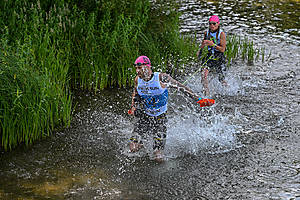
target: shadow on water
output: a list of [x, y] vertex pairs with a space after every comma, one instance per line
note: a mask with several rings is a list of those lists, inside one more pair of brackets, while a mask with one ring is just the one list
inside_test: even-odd
[[[224, 29], [239, 33], [245, 33], [253, 26], [252, 32], [248, 33], [260, 44], [272, 47], [272, 58], [266, 63], [257, 63], [251, 67], [237, 60], [225, 75], [230, 87], [226, 88], [219, 84], [216, 77], [212, 76], [210, 84], [212, 95], [216, 100], [216, 104], [208, 108], [200, 108], [183, 95], [172, 90], [170, 92], [168, 134], [165, 152], [166, 162], [156, 163], [151, 156], [150, 145], [137, 154], [128, 154], [128, 139], [131, 135], [134, 118], [127, 115], [131, 94], [131, 90], [119, 89], [106, 90], [94, 95], [79, 91], [74, 95], [77, 108], [70, 128], [41, 141], [28, 148], [20, 147], [11, 153], [1, 154], [0, 173], [0, 199], [38, 199], [79, 199], [145, 200], [204, 199], [279, 199], [300, 200], [300, 136], [299, 132], [300, 122], [299, 108], [300, 100], [300, 79], [299, 22], [295, 22], [295, 31], [287, 31], [272, 22], [262, 24], [260, 20], [266, 11], [282, 14], [279, 18], [289, 11], [282, 10], [277, 12], [274, 7], [265, 7], [267, 1], [240, 1], [242, 11], [236, 11], [236, 3], [230, 0], [221, 2], [209, 1], [197, 4], [192, 1], [183, 1], [182, 8], [184, 22], [182, 30], [192, 32], [198, 28], [191, 26], [192, 22], [203, 24], [212, 11], [219, 12], [224, 16]], [[203, 88], [198, 74], [186, 83], [200, 95]], [[244, 16], [248, 7], [243, 5], [261, 4], [261, 9]], [[299, 9], [299, 1], [287, 1], [295, 7]], [[290, 34], [287, 41], [280, 40]], [[235, 21], [245, 21], [245, 26]], [[272, 26], [276, 29], [273, 35]], [[259, 24], [260, 29], [254, 28]]]

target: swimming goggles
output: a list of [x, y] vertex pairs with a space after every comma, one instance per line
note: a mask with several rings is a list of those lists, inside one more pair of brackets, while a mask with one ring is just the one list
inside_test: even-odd
[[138, 62], [140, 63], [136, 63], [132, 64], [136, 67], [136, 66], [140, 66], [150, 64], [148, 63], [142, 63]]

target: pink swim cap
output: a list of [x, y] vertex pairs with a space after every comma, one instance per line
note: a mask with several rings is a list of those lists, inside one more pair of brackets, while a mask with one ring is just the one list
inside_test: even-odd
[[140, 63], [146, 65], [146, 66], [150, 66], [151, 68], [151, 63], [149, 58], [146, 56], [139, 56], [136, 60], [134, 64]]
[[216, 15], [212, 15], [209, 19], [209, 21], [220, 22], [219, 17]]

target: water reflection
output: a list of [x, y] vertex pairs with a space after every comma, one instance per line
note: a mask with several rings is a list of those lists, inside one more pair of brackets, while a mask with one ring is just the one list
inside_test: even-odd
[[181, 17], [183, 20], [182, 27], [182, 31], [184, 34], [188, 34], [196, 32], [197, 34], [202, 32], [207, 29], [207, 22], [209, 17], [213, 14], [220, 15], [222, 26], [226, 28], [227, 33], [235, 33], [240, 35], [249, 34], [256, 36], [271, 36], [299, 44], [300, 36], [300, 2], [294, 0], [276, 1], [270, 0], [248, 1], [244, 0], [238, 1], [229, 0], [223, 1], [205, 1], [183, 0], [181, 11], [184, 13]]
[[[228, 1], [189, 1], [182, 2], [182, 32], [199, 34], [207, 28], [207, 19], [213, 12], [222, 15], [223, 27], [230, 33], [247, 34], [260, 45], [265, 45], [273, 49], [272, 57], [268, 63], [257, 63], [253, 66], [249, 66], [239, 61], [235, 62], [228, 72], [229, 88], [222, 88], [213, 78], [210, 85], [217, 101], [214, 107], [203, 109], [191, 105], [190, 101], [177, 93], [171, 91], [170, 119], [166, 153], [168, 162], [158, 164], [149, 158], [146, 152], [134, 155], [128, 153], [127, 144], [132, 128], [132, 118], [127, 115], [131, 91], [118, 89], [106, 90], [96, 95], [80, 92], [75, 94], [77, 107], [71, 128], [58, 133], [28, 148], [21, 147], [9, 154], [1, 154], [0, 173], [0, 199], [123, 199], [145, 200], [162, 199], [170, 200], [179, 199], [300, 199], [300, 167], [299, 108], [300, 96], [299, 83], [300, 79], [299, 22], [299, 1]], [[201, 93], [200, 75], [196, 75], [187, 84], [197, 92]]]

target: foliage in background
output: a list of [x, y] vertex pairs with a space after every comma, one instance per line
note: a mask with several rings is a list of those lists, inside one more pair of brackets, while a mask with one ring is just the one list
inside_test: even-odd
[[[159, 66], [164, 70], [168, 70], [173, 74], [169, 67], [175, 65], [180, 66], [193, 47], [179, 33], [178, 14], [175, 9], [176, 5], [167, 3], [161, 4], [168, 6], [152, 7], [148, 0], [130, 0], [126, 1], [118, 0], [105, 1], [101, 0], [86, 0], [78, 1], [68, 0], [62, 1], [56, 0], [30, 1], [20, 0], [4, 0], [0, 5], [0, 42], [1, 46], [0, 107], [0, 130], [1, 148], [8, 150], [21, 143], [30, 144], [35, 140], [49, 134], [57, 125], [68, 126], [70, 122], [72, 104], [71, 99], [71, 89], [86, 89], [95, 91], [111, 87], [125, 87], [133, 85], [133, 77], [135, 73], [132, 64], [138, 55], [149, 55], [154, 66]], [[165, 60], [172, 60], [168, 64]]]
[[[59, 53], [56, 49], [48, 49], [50, 53], [56, 54], [56, 60], [45, 60], [45, 63], [41, 63], [37, 62], [33, 44], [34, 43], [30, 38], [26, 38], [25, 42], [16, 41], [13, 46], [8, 45], [8, 33], [1, 36], [0, 44], [1, 48], [0, 55], [0, 120], [1, 146], [6, 150], [11, 149], [20, 143], [30, 144], [34, 141], [48, 135], [57, 126], [70, 124], [71, 108], [71, 98], [67, 89], [66, 80], [66, 71], [63, 75], [63, 71], [57, 68], [68, 65], [63, 55]], [[60, 71], [60, 74], [55, 74], [55, 70]], [[46, 64], [49, 64], [49, 69], [46, 68]]]
[[[266, 50], [265, 48], [255, 47], [253, 41], [246, 37], [243, 38], [239, 36], [235, 35], [229, 35], [227, 38], [227, 43], [226, 48], [225, 55], [228, 61], [228, 66], [230, 66], [231, 62], [236, 59], [242, 59], [242, 60], [247, 62], [249, 65], [253, 65], [255, 61], [259, 61], [260, 59], [263, 63], [266, 59]], [[270, 52], [267, 59], [270, 57], [271, 52]]]
[[[157, 0], [153, 6], [148, 0], [113, 0], [109, 1], [101, 0], [84, 0], [80, 1], [68, 0], [45, 0], [41, 1], [31, 0], [3, 0], [0, 5], [0, 70], [0, 149], [9, 150], [21, 143], [30, 144], [37, 139], [47, 135], [58, 126], [69, 126], [72, 112], [71, 89], [85, 89], [95, 91], [113, 87], [125, 87], [132, 86], [135, 73], [132, 63], [140, 55], [147, 55], [151, 60], [154, 70], [165, 71], [173, 75], [184, 72], [184, 63], [189, 63], [195, 58], [197, 47], [196, 39], [189, 37], [184, 37], [180, 34], [178, 4], [173, 0], [167, 1]], [[233, 46], [227, 45], [232, 58], [236, 57], [236, 45], [242, 45], [238, 43]], [[246, 50], [248, 56], [253, 47]], [[252, 52], [251, 56], [256, 54]]]
[[[267, 59], [266, 56], [266, 50], [265, 48], [255, 47], [253, 41], [252, 41], [248, 38], [243, 38], [237, 35], [230, 35], [226, 37], [226, 49], [224, 53], [225, 56], [227, 60], [227, 67], [231, 66], [232, 61], [239, 59], [240, 59], [246, 62], [250, 65], [253, 65], [255, 61], [259, 61], [260, 60], [263, 62], [269, 58], [271, 53], [271, 51], [269, 54]], [[206, 46], [202, 52], [201, 59], [199, 60], [202, 60], [207, 57], [208, 50]]]

